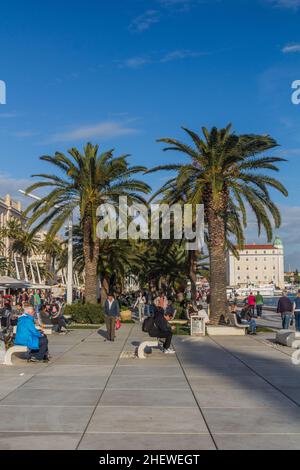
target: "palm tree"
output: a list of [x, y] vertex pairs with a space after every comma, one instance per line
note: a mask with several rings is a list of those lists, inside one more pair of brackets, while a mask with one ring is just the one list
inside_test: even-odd
[[49, 238], [47, 235], [41, 243], [41, 249], [46, 258], [46, 262], [45, 271], [48, 275], [47, 283], [52, 282], [56, 283], [56, 261], [59, 257], [62, 252], [62, 244], [63, 242], [57, 239]]
[[[128, 240], [118, 239], [102, 239], [98, 241], [99, 245], [98, 273], [101, 283], [101, 301], [103, 305], [107, 297], [108, 291], [112, 289], [122, 291], [126, 276], [130, 274], [135, 269], [141, 268], [141, 261], [134, 241]], [[75, 225], [73, 228], [73, 245], [74, 267], [75, 271], [80, 275], [84, 272], [83, 234], [81, 225]], [[59, 269], [67, 267], [67, 246], [63, 251], [60, 260]]]
[[41, 219], [34, 227], [35, 232], [50, 222], [49, 237], [54, 237], [71, 215], [75, 208], [79, 207], [80, 219], [83, 232], [83, 243], [85, 274], [85, 294], [87, 302], [97, 303], [97, 294], [99, 246], [96, 234], [97, 220], [96, 212], [98, 207], [103, 203], [117, 204], [120, 196], [128, 196], [128, 202], [144, 202], [141, 194], [150, 192], [150, 187], [141, 181], [133, 178], [134, 174], [146, 170], [140, 166], [129, 166], [128, 161], [129, 155], [113, 156], [113, 150], [98, 154], [99, 146], [88, 143], [84, 148], [84, 152], [80, 153], [75, 147], [69, 150], [67, 156], [57, 151], [54, 156], [41, 156], [41, 160], [48, 162], [60, 171], [61, 175], [55, 174], [43, 174], [33, 175], [44, 179], [28, 187], [27, 192], [40, 188], [51, 187], [51, 192], [39, 201], [35, 201], [27, 208], [26, 213], [32, 212], [29, 223], [34, 224]]
[[279, 181], [268, 174], [269, 171], [278, 171], [277, 162], [286, 161], [282, 158], [260, 155], [277, 146], [276, 140], [267, 135], [235, 135], [231, 130], [231, 124], [222, 130], [214, 127], [209, 131], [203, 126], [202, 130], [204, 138], [189, 129], [182, 128], [194, 142], [191, 146], [174, 139], [164, 138], [158, 140], [169, 145], [163, 150], [172, 150], [180, 152], [189, 157], [189, 161], [181, 164], [159, 166], [149, 171], [168, 170], [176, 171], [176, 177], [172, 179], [164, 186], [164, 190], [169, 189], [176, 183], [177, 191], [188, 194], [188, 202], [194, 204], [204, 204], [205, 218], [208, 229], [208, 245], [210, 261], [211, 315], [212, 324], [218, 324], [222, 315], [226, 310], [226, 248], [229, 241], [226, 233], [234, 233], [237, 237], [240, 246], [243, 241], [243, 227], [247, 227], [247, 205], [254, 212], [260, 236], [262, 226], [265, 230], [269, 242], [272, 238], [272, 219], [276, 228], [280, 227], [281, 221], [280, 212], [270, 197], [269, 188], [277, 190], [287, 197], [287, 190]]

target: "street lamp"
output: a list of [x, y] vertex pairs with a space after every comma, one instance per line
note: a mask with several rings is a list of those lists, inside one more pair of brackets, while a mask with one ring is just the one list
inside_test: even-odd
[[[68, 254], [67, 275], [67, 304], [72, 304], [73, 300], [73, 211], [69, 217], [68, 226]], [[41, 200], [41, 198], [31, 193], [25, 192], [27, 191], [19, 190], [20, 193], [27, 197], [37, 200]]]

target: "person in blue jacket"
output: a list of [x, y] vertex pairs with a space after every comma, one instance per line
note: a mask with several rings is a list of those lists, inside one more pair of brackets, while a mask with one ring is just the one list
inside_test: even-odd
[[35, 327], [34, 319], [35, 313], [34, 307], [27, 302], [24, 306], [24, 313], [19, 317], [17, 327], [16, 336], [14, 342], [15, 345], [27, 346], [29, 350], [30, 356], [30, 362], [49, 361], [48, 354], [48, 340], [46, 336]]

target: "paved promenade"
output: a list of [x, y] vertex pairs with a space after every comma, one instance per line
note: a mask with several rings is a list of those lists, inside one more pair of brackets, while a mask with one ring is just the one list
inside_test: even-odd
[[275, 336], [271, 333], [256, 337], [223, 337], [213, 340], [209, 338], [194, 339], [189, 337], [177, 337], [174, 341], [177, 356], [165, 356], [157, 350], [144, 361], [131, 357], [135, 347], [145, 336], [137, 325], [123, 325], [115, 343], [104, 342], [103, 331], [76, 330], [65, 336], [50, 336], [50, 347], [53, 358], [49, 365], [29, 364], [17, 358], [13, 367], [0, 366], [0, 449], [197, 449], [300, 449], [300, 366], [293, 366], [285, 348], [274, 349], [267, 339]]

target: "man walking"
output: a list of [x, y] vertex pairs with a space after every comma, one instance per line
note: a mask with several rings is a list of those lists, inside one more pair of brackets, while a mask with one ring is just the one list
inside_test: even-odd
[[256, 307], [257, 317], [261, 317], [262, 315], [262, 310], [264, 302], [263, 298], [259, 291], [258, 290], [256, 297], [255, 296]]
[[114, 297], [113, 293], [109, 293], [106, 301], [105, 302], [104, 308], [105, 314], [105, 321], [107, 332], [107, 340], [113, 342], [115, 338], [115, 334], [116, 320], [119, 316], [120, 314], [119, 303]]
[[280, 313], [282, 320], [282, 328], [285, 329], [289, 329], [293, 310], [293, 304], [291, 300], [287, 297], [287, 293], [285, 292], [284, 292], [282, 297], [280, 297], [278, 302], [277, 309], [277, 313]]

